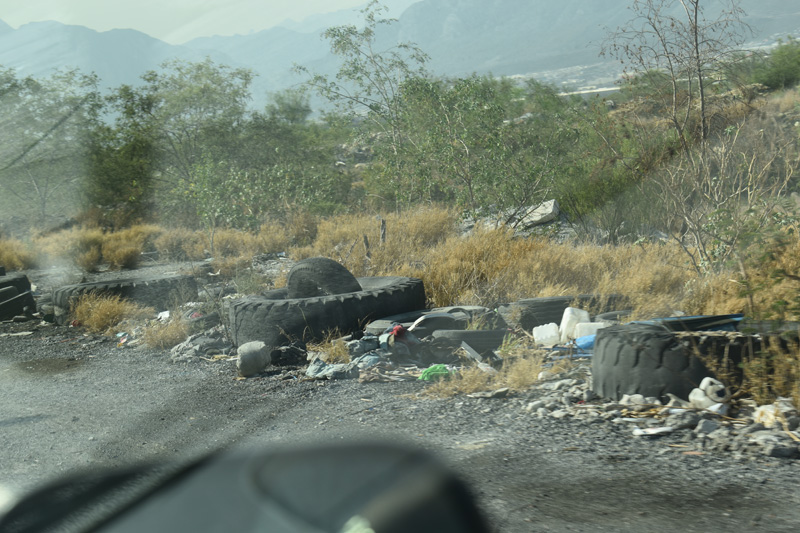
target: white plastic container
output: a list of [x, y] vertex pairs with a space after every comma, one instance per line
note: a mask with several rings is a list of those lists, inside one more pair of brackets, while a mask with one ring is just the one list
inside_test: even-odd
[[533, 332], [534, 342], [538, 345], [553, 345], [558, 343], [560, 338], [558, 326], [555, 322], [533, 327]]
[[582, 322], [575, 325], [574, 332], [574, 337], [579, 338], [585, 336], [592, 335], [596, 334], [598, 330], [603, 328], [607, 326], [607, 324], [603, 322]]
[[575, 327], [578, 323], [585, 322], [591, 322], [590, 314], [586, 311], [577, 308], [567, 307], [564, 312], [561, 323], [560, 330], [560, 339], [561, 343], [565, 343], [572, 339], [576, 338], [575, 331]]

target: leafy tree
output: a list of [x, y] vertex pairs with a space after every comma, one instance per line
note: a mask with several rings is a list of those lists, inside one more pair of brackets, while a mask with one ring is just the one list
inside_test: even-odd
[[207, 160], [234, 160], [240, 147], [241, 129], [248, 119], [249, 88], [253, 74], [248, 70], [218, 65], [208, 59], [200, 62], [167, 61], [160, 71], [151, 71], [142, 76], [144, 84], [138, 87], [123, 86], [114, 91], [109, 99], [110, 113], [117, 118], [113, 128], [103, 129], [95, 140], [95, 164], [87, 197], [105, 205], [116, 203], [113, 198], [127, 198], [132, 209], [139, 212], [146, 205], [149, 198], [159, 198], [155, 206], [163, 213], [169, 212], [169, 220], [193, 224], [198, 222], [196, 209], [182, 192], [185, 184], [195, 184], [197, 169], [203, 169]]
[[64, 209], [77, 201], [75, 193], [84, 174], [89, 134], [97, 123], [102, 104], [97, 88], [97, 77], [80, 74], [76, 70], [58, 72], [45, 79], [24, 78], [19, 80], [12, 70], [0, 71], [0, 115], [2, 122], [0, 129], [0, 189], [20, 207], [32, 208], [38, 218], [43, 219], [52, 213], [53, 208]]
[[270, 95], [270, 102], [266, 107], [267, 116], [274, 119], [286, 122], [290, 124], [304, 124], [312, 113], [309, 96], [305, 89], [287, 89]]
[[149, 117], [154, 102], [129, 86], [122, 86], [108, 97], [108, 105], [118, 113], [113, 124], [99, 124], [93, 132], [91, 139], [91, 155], [89, 173], [83, 190], [85, 207], [102, 209], [105, 213], [112, 209], [113, 220], [108, 222], [114, 225], [124, 225], [150, 216], [153, 205], [153, 187], [158, 168], [159, 153], [153, 124]]
[[427, 55], [413, 43], [401, 43], [384, 50], [377, 50], [378, 31], [395, 20], [380, 18], [387, 9], [376, 0], [372, 0], [361, 12], [364, 16], [364, 27], [360, 29], [354, 25], [335, 26], [327, 29], [322, 35], [330, 42], [332, 53], [343, 60], [337, 73], [333, 78], [320, 74], [312, 74], [306, 67], [298, 66], [296, 71], [309, 75], [308, 86], [337, 106], [339, 112], [352, 116], [364, 117], [372, 128], [388, 136], [392, 147], [398, 150], [403, 139], [400, 127], [401, 110], [399, 97], [402, 85], [407, 80], [425, 75], [424, 66], [428, 59]]
[[754, 76], [756, 81], [763, 84], [772, 89], [782, 89], [794, 86], [800, 81], [800, 42], [790, 37], [785, 42], [781, 41], [777, 47], [771, 51], [768, 58], [761, 67], [757, 69]]

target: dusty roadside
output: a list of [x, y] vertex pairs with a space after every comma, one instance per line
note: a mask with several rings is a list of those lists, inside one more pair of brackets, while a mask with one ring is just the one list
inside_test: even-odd
[[0, 334], [34, 330], [29, 336], [0, 336], [0, 481], [22, 492], [53, 476], [78, 468], [93, 468], [152, 458], [197, 454], [227, 445], [257, 444], [267, 446], [334, 440], [372, 438], [399, 439], [433, 451], [467, 480], [497, 531], [725, 531], [746, 529], [754, 531], [796, 531], [800, 524], [800, 462], [768, 458], [734, 460], [722, 454], [686, 454], [666, 441], [637, 438], [619, 426], [564, 419], [538, 418], [524, 408], [534, 398], [523, 394], [503, 399], [430, 399], [418, 397], [423, 383], [372, 383], [282, 380], [275, 376], [236, 381], [234, 363], [198, 361], [172, 364], [165, 352], [118, 348], [113, 341], [63, 327], [2, 323]]

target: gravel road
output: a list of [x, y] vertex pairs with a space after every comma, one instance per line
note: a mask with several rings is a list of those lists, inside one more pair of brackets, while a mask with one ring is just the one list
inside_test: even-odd
[[224, 446], [255, 445], [265, 446], [378, 438], [403, 441], [434, 452], [468, 482], [494, 529], [506, 532], [555, 531], [685, 531], [797, 531], [800, 527], [800, 461], [768, 458], [732, 458], [721, 453], [687, 454], [666, 439], [637, 438], [620, 425], [538, 417], [525, 410], [534, 393], [499, 399], [434, 399], [420, 396], [424, 383], [364, 383], [352, 381], [305, 381], [269, 376], [237, 381], [234, 363], [197, 360], [172, 364], [166, 352], [137, 348], [118, 348], [112, 339], [85, 335], [77, 329], [33, 323], [0, 323], [0, 483], [22, 494], [52, 477], [75, 469], [117, 466], [139, 460], [201, 454]]

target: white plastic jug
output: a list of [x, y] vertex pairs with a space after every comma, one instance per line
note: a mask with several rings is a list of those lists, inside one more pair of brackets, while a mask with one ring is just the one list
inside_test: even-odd
[[538, 345], [553, 345], [558, 343], [560, 338], [559, 335], [558, 325], [555, 323], [550, 323], [538, 326], [533, 328], [533, 332], [534, 342]]
[[599, 329], [606, 327], [607, 323], [589, 322], [582, 322], [575, 325], [574, 332], [574, 337], [579, 338], [585, 336], [592, 335], [596, 334]]
[[561, 323], [560, 330], [560, 339], [561, 343], [565, 343], [576, 337], [575, 332], [575, 327], [578, 323], [585, 322], [591, 322], [590, 314], [586, 311], [577, 308], [567, 307], [564, 312]]

